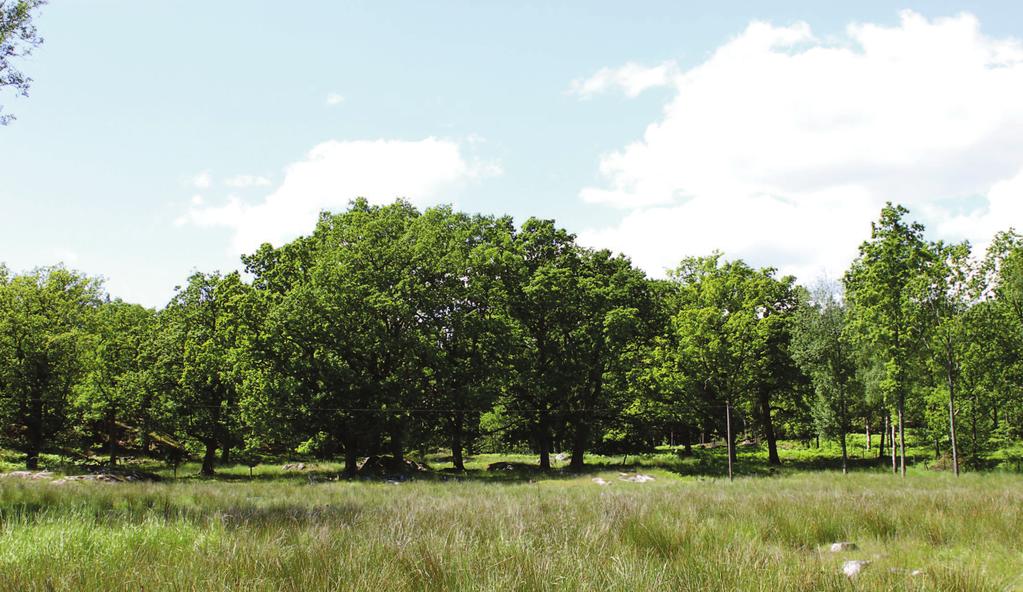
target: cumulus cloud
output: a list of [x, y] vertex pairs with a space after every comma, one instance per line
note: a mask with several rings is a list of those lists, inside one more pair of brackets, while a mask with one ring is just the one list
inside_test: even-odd
[[[907, 10], [896, 25], [852, 24], [840, 39], [819, 40], [805, 23], [781, 27], [757, 22], [715, 51], [705, 62], [671, 77], [675, 92], [659, 120], [649, 125], [640, 139], [602, 157], [599, 167], [603, 183], [580, 190], [583, 201], [627, 209], [617, 225], [581, 232], [582, 241], [624, 251], [653, 273], [675, 265], [683, 255], [705, 253], [716, 247], [759, 264], [773, 264], [808, 280], [824, 271], [835, 277], [845, 268], [886, 200], [906, 204], [933, 232], [983, 243], [994, 231], [1023, 220], [1023, 44], [1014, 39], [995, 39], [983, 34], [977, 19], [969, 14], [931, 20]], [[981, 205], [963, 209], [969, 199]]]
[[677, 73], [677, 66], [672, 60], [653, 67], [647, 67], [631, 62], [619, 68], [604, 68], [587, 78], [572, 81], [569, 92], [583, 98], [589, 98], [595, 95], [607, 92], [613, 89], [619, 89], [630, 98], [634, 98], [646, 90], [657, 87], [668, 85]]
[[276, 244], [311, 231], [320, 210], [341, 210], [355, 197], [364, 197], [374, 204], [388, 203], [401, 196], [420, 204], [439, 199], [442, 191], [464, 181], [495, 173], [494, 166], [465, 158], [458, 142], [432, 138], [416, 141], [385, 140], [365, 141], [328, 141], [315, 146], [304, 159], [286, 167], [282, 183], [257, 204], [230, 195], [225, 202], [218, 205], [194, 204], [184, 216], [185, 222], [200, 226], [221, 226], [233, 229], [233, 249], [249, 253], [265, 241]]
[[271, 181], [267, 177], [254, 175], [243, 175], [237, 175], [224, 180], [224, 184], [229, 187], [240, 188], [263, 186], [267, 186], [271, 184]]
[[328, 106], [336, 106], [342, 104], [346, 98], [340, 94], [335, 92], [331, 92], [326, 96], [325, 103]]
[[212, 183], [212, 179], [211, 175], [208, 171], [204, 171], [199, 173], [192, 177], [191, 183], [194, 187], [202, 189], [208, 188]]

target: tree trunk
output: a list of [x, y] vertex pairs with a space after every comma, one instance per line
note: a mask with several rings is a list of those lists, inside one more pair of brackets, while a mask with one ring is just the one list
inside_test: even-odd
[[355, 438], [350, 436], [342, 438], [342, 443], [344, 447], [345, 457], [344, 475], [349, 478], [353, 478], [357, 475], [358, 467], [358, 451]]
[[539, 448], [539, 468], [544, 471], [548, 471], [551, 469], [550, 452], [552, 444], [552, 438], [546, 414], [542, 414], [537, 429], [537, 444]]
[[683, 442], [684, 448], [683, 455], [688, 457], [693, 455], [692, 446], [691, 429], [687, 425], [683, 431]]
[[570, 465], [570, 470], [577, 472], [584, 470], [584, 459], [585, 449], [589, 439], [589, 421], [582, 421], [576, 428], [573, 435], [572, 449], [572, 453]]
[[726, 435], [727, 445], [728, 467], [728, 476], [731, 481], [733, 478], [734, 447], [734, 443], [731, 422], [731, 409], [730, 402], [726, 402]]
[[109, 453], [109, 465], [112, 467], [116, 466], [117, 458], [117, 443], [116, 422], [113, 414], [108, 414], [107, 421], [108, 455]]
[[956, 435], [955, 408], [954, 390], [955, 382], [950, 371], [948, 375], [949, 401], [949, 417], [950, 439], [954, 474], [959, 477], [959, 470], [958, 451]]
[[848, 473], [847, 463], [848, 463], [847, 449], [846, 436], [844, 429], [841, 433], [840, 439], [842, 458], [842, 469], [844, 475]]
[[210, 476], [214, 475], [214, 467], [216, 459], [217, 443], [216, 439], [210, 439], [205, 442], [205, 452], [200, 474], [206, 476]]
[[905, 439], [904, 420], [904, 400], [900, 396], [898, 414], [898, 428], [899, 446], [900, 468], [901, 475], [904, 479], [906, 475]]
[[391, 437], [391, 452], [396, 464], [400, 466], [404, 461], [404, 456], [402, 432], [402, 427], [399, 425], [392, 430]]
[[889, 428], [888, 423], [888, 417], [884, 415], [883, 420], [882, 429], [879, 435], [878, 460], [879, 465], [883, 464], [883, 460], [885, 457], [885, 439]]
[[870, 431], [869, 420], [865, 421], [866, 443], [866, 450], [869, 452], [871, 449], [871, 436]]
[[776, 436], [773, 427], [773, 423], [771, 415], [770, 394], [767, 389], [761, 388], [758, 393], [758, 396], [764, 432], [768, 443], [769, 461], [769, 465], [781, 465], [780, 458], [778, 453]]
[[972, 427], [972, 447], [971, 445], [972, 466], [975, 470], [979, 467], [978, 458], [978, 417], [977, 413], [979, 404], [979, 396], [976, 387], [974, 387], [973, 396], [973, 403], [971, 411]]
[[42, 449], [43, 439], [43, 403], [41, 397], [37, 395], [33, 395], [29, 404], [29, 412], [26, 423], [27, 433], [26, 460], [26, 468], [29, 470], [37, 470], [39, 467], [39, 455]]
[[231, 444], [226, 440], [222, 443], [221, 456], [221, 464], [226, 465], [230, 464], [230, 460], [231, 458], [230, 454], [231, 448]]
[[462, 472], [465, 470], [464, 466], [463, 449], [463, 414], [460, 411], [451, 417], [451, 428], [452, 426], [451, 437], [452, 463], [455, 471]]
[[894, 422], [890, 422], [890, 434], [891, 444], [890, 442], [892, 467], [893, 474], [897, 474], [897, 447], [896, 426]]

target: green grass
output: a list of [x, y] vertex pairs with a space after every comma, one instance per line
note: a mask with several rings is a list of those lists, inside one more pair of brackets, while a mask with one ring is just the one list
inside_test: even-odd
[[[489, 478], [482, 469], [492, 458], [476, 456], [469, 465], [480, 477], [441, 483], [439, 477], [398, 484], [375, 482], [311, 482], [303, 475], [271, 480], [277, 467], [260, 467], [266, 477], [247, 480], [247, 467], [229, 470], [225, 481], [184, 480], [149, 484], [52, 483], [9, 480], [0, 481], [0, 590], [942, 590], [1023, 590], [1023, 478], [1008, 474], [967, 474], [960, 478], [916, 468], [905, 481], [874, 470], [845, 476], [834, 472], [794, 472], [772, 477], [742, 477], [731, 483], [721, 478], [680, 476], [672, 467], [644, 469], [658, 478], [650, 484], [620, 482], [615, 465], [598, 466], [584, 476]], [[870, 559], [873, 563], [853, 582], [839, 573], [845, 559]], [[858, 551], [833, 554], [821, 547], [841, 539], [859, 543]], [[595, 475], [613, 482], [606, 487], [592, 483]], [[652, 455], [639, 463], [678, 457]], [[914, 568], [926, 571], [921, 577], [908, 575]]]

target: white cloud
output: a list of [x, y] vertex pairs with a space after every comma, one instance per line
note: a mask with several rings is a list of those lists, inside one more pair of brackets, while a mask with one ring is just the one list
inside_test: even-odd
[[304, 159], [286, 167], [283, 182], [259, 203], [251, 204], [232, 195], [222, 205], [192, 206], [185, 216], [187, 222], [199, 226], [222, 226], [234, 229], [233, 249], [249, 253], [265, 240], [277, 244], [312, 230], [319, 212], [324, 209], [341, 210], [355, 197], [364, 197], [373, 203], [388, 203], [401, 196], [418, 203], [442, 199], [442, 191], [455, 187], [457, 183], [495, 173], [494, 165], [466, 160], [457, 142], [433, 138], [416, 141], [385, 140], [365, 141], [328, 141], [315, 146]]
[[[582, 200], [628, 209], [618, 225], [581, 232], [583, 242], [623, 250], [652, 273], [676, 265], [683, 255], [704, 254], [717, 247], [758, 264], [774, 264], [807, 280], [825, 271], [834, 278], [845, 268], [886, 200], [903, 203], [936, 234], [982, 242], [997, 230], [1023, 221], [1023, 45], [1014, 39], [994, 39], [982, 34], [977, 19], [969, 14], [932, 20], [904, 11], [897, 26], [858, 24], [847, 26], [844, 38], [829, 43], [816, 39], [805, 23], [781, 28], [758, 22], [716, 50], [705, 62], [672, 77], [676, 95], [666, 106], [662, 118], [648, 126], [642, 138], [601, 158], [602, 184], [581, 190]], [[978, 197], [988, 205], [963, 214], [949, 205]]]
[[346, 98], [340, 94], [335, 92], [330, 92], [327, 96], [324, 103], [328, 106], [336, 106], [342, 104]]
[[239, 188], [243, 188], [261, 186], [267, 186], [271, 184], [271, 181], [267, 177], [254, 175], [249, 175], [241, 174], [224, 180], [224, 184], [229, 187]]
[[212, 183], [212, 179], [211, 175], [208, 171], [204, 171], [199, 173], [192, 177], [191, 183], [194, 187], [202, 189], [208, 188]]
[[588, 78], [573, 80], [568, 92], [586, 98], [618, 88], [624, 92], [628, 97], [633, 98], [650, 88], [668, 85], [677, 73], [677, 67], [674, 62], [669, 61], [653, 67], [647, 67], [631, 62], [619, 68], [603, 68]]

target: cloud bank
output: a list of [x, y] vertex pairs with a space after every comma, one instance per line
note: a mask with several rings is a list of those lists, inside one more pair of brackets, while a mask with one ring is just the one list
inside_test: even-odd
[[[625, 210], [617, 225], [581, 232], [581, 241], [626, 252], [647, 270], [658, 275], [686, 254], [704, 254], [715, 248], [760, 265], [772, 264], [807, 281], [824, 272], [836, 277], [849, 263], [885, 200], [906, 204], [930, 229], [946, 237], [986, 241], [994, 231], [1023, 222], [1023, 44], [1014, 39], [997, 39], [984, 35], [976, 18], [968, 14], [931, 20], [907, 10], [895, 26], [852, 24], [839, 39], [818, 39], [804, 22], [782, 27], [756, 21], [697, 66], [669, 74], [675, 94], [640, 139], [605, 155], [598, 164], [603, 182], [580, 190], [581, 200]], [[623, 70], [604, 70], [574, 86], [582, 97], [619, 85], [628, 94], [638, 94], [645, 85], [621, 82], [644, 68], [631, 64]], [[650, 73], [643, 80], [660, 80]]]
[[187, 212], [178, 222], [201, 226], [223, 226], [233, 230], [232, 249], [239, 252], [251, 252], [264, 242], [278, 244], [311, 231], [321, 210], [342, 210], [355, 197], [364, 197], [374, 204], [388, 203], [399, 197], [406, 197], [417, 203], [435, 201], [442, 197], [442, 192], [470, 179], [498, 173], [496, 166], [467, 160], [457, 142], [432, 138], [416, 141], [386, 140], [356, 141], [326, 141], [312, 148], [304, 159], [286, 167], [283, 180], [279, 186], [257, 203], [251, 203], [236, 196], [229, 197], [226, 202], [214, 206], [202, 198], [193, 201]]

